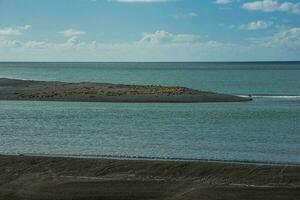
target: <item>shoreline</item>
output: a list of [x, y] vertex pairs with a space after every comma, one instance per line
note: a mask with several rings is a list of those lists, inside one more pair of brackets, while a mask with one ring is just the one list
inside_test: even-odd
[[160, 157], [156, 157], [134, 156], [126, 156], [118, 155], [120, 156], [110, 155], [83, 155], [69, 154], [71, 155], [63, 154], [43, 154], [33, 153], [5, 154], [1, 154], [0, 152], [0, 156], [22, 156], [29, 157], [60, 158], [86, 159], [120, 160], [120, 161], [124, 160], [125, 161], [149, 161], [172, 162], [205, 162], [210, 163], [233, 164], [246, 165], [269, 166], [289, 166], [300, 167], [300, 163], [290, 162], [279, 162], [271, 161], [239, 160], [232, 160], [212, 159], [208, 159], [186, 158], [178, 158], [164, 157], [166, 158]]
[[102, 83], [86, 82], [72, 83], [62, 82], [40, 81], [26, 80], [16, 79], [0, 78], [0, 100], [19, 100], [42, 101], [68, 101], [91, 102], [108, 102], [131, 103], [186, 103], [209, 102], [240, 102], [251, 101], [252, 97], [242, 97], [237, 95], [223, 94], [205, 91], [201, 91], [179, 86], [144, 85], [132, 85], [120, 84]]
[[61, 200], [68, 199], [112, 199], [116, 200], [127, 199], [135, 200], [142, 199], [172, 199], [176, 200], [199, 199], [215, 200], [220, 199], [266, 200], [297, 199], [300, 194], [300, 166], [283, 166], [261, 165], [216, 162], [196, 161], [169, 161], [147, 160], [127, 160], [59, 157], [24, 156], [0, 155], [0, 199], [10, 200], [23, 199], [57, 199]]

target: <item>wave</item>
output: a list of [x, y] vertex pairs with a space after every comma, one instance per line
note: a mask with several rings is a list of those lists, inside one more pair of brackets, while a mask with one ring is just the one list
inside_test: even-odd
[[21, 81], [25, 80], [23, 81], [30, 80], [32, 79], [27, 79], [15, 77], [0, 77], [0, 79], [7, 80], [12, 80], [10, 81], [19, 80], [23, 80]]
[[250, 96], [254, 99], [252, 100], [277, 100], [282, 101], [280, 100], [289, 101], [300, 101], [300, 95], [258, 95], [254, 94], [252, 95], [239, 95], [237, 96], [244, 97], [248, 97]]
[[294, 95], [288, 96], [290, 95], [278, 96], [274, 95], [270, 96], [257, 95], [253, 95], [255, 96], [252, 96], [252, 98], [257, 99], [266, 99], [281, 100], [300, 100], [300, 96], [292, 96]]
[[76, 158], [81, 158], [102, 159], [106, 159], [127, 160], [144, 160], [165, 161], [194, 162], [203, 162], [224, 163], [232, 163], [245, 164], [266, 165], [278, 165], [283, 166], [281, 165], [290, 166], [299, 166], [300, 164], [299, 162], [278, 161], [264, 160], [247, 160], [243, 159], [239, 160], [229, 159], [209, 159], [199, 158], [167, 157], [145, 156], [138, 156], [122, 155], [118, 155], [108, 154], [104, 155], [90, 154], [91, 155], [85, 154], [58, 154], [36, 153], [6, 153], [0, 152], [0, 155], [22, 156], [27, 156], [48, 157], [55, 157]]

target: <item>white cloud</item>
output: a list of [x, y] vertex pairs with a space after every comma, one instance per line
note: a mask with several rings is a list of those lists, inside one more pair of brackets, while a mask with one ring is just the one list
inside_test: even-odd
[[107, 1], [111, 1], [123, 3], [152, 3], [163, 2], [167, 2], [176, 1], [174, 0], [109, 0]]
[[0, 38], [0, 47], [8, 48], [12, 48], [21, 47], [22, 45], [22, 43], [20, 41], [16, 40], [8, 40], [4, 39], [4, 40]]
[[15, 48], [28, 49], [26, 50], [33, 49], [37, 50], [46, 49], [74, 49], [78, 48], [82, 46], [88, 46], [88, 44], [80, 41], [77, 36], [75, 36], [68, 38], [65, 42], [59, 43], [55, 43], [47, 41], [41, 41], [33, 40], [25, 41], [15, 40], [11, 40], [3, 38], [0, 38], [0, 48]]
[[243, 9], [254, 11], [272, 12], [276, 11], [285, 12], [292, 12], [290, 13], [300, 14], [300, 2], [296, 3], [285, 1], [287, 2], [280, 3], [276, 0], [264, 0], [260, 1], [256, 1], [244, 3], [242, 6]]
[[73, 37], [82, 35], [86, 34], [85, 32], [74, 29], [69, 29], [61, 31], [58, 33], [62, 34], [66, 37]]
[[233, 1], [231, 0], [216, 0], [215, 3], [218, 4], [222, 4], [222, 5], [231, 3]]
[[198, 41], [200, 38], [200, 36], [191, 34], [175, 34], [168, 32], [164, 30], [159, 30], [153, 33], [143, 33], [143, 36], [140, 42], [147, 42], [160, 44], [175, 43], [189, 43]]
[[188, 18], [197, 17], [198, 15], [198, 14], [194, 12], [191, 12], [187, 13], [181, 13], [174, 15], [173, 14], [173, 18], [178, 19], [184, 19]]
[[29, 25], [26, 25], [18, 27], [20, 30], [27, 30], [31, 28], [33, 26]]
[[5, 28], [1, 28], [0, 31], [0, 35], [5, 36], [20, 35], [21, 35], [21, 31], [18, 29], [13, 28], [9, 27]]
[[79, 39], [75, 36], [74, 36], [70, 38], [66, 41], [66, 44], [65, 42], [66, 47], [72, 47], [70, 48], [74, 47], [78, 47], [76, 46], [80, 44], [80, 43]]
[[[159, 30], [152, 33], [143, 33], [143, 34], [140, 40], [133, 42], [134, 44], [145, 45], [152, 44], [159, 45], [182, 44], [200, 43], [200, 36], [191, 34], [175, 34], [168, 32], [164, 30]], [[53, 43], [46, 41], [37, 41], [35, 40], [31, 41], [23, 42], [16, 40], [10, 40], [0, 39], [0, 47], [12, 47], [35, 48], [47, 48], [51, 47], [62, 48], [67, 48], [96, 47], [100, 45], [95, 40], [90, 43], [81, 42], [77, 36], [73, 36], [68, 38], [65, 42], [61, 43]]]
[[68, 38], [63, 42], [57, 43], [46, 41], [28, 41], [8, 40], [0, 37], [0, 60], [39, 61], [227, 61], [250, 60], [295, 60], [299, 58], [300, 42], [300, 27], [296, 27], [290, 29], [282, 30], [275, 34], [267, 38], [257, 38], [256, 41], [248, 41], [244, 44], [227, 43], [219, 41], [203, 39], [198, 35], [186, 34], [178, 34], [172, 33], [162, 30], [151, 33], [144, 33], [140, 39], [134, 42], [114, 43], [100, 43], [95, 41], [89, 42], [82, 42], [75, 36]]
[[0, 36], [15, 36], [22, 35], [23, 31], [26, 30], [30, 29], [31, 27], [31, 25], [23, 25], [25, 26], [13, 27], [8, 27], [0, 28]]
[[52, 60], [60, 61], [58, 60], [89, 61], [97, 60], [108, 61], [145, 61], [182, 60], [196, 60], [201, 58], [208, 61], [210, 56], [221, 60], [223, 52], [230, 52], [234, 45], [215, 41], [199, 41], [200, 36], [189, 34], [175, 34], [162, 30], [152, 33], [144, 33], [139, 41], [127, 43], [99, 43], [95, 41], [89, 42], [80, 42], [76, 36], [69, 38], [64, 42], [60, 43], [54, 43], [46, 41], [29, 41], [25, 42], [19, 41], [7, 41], [0, 38], [0, 50], [1, 60]]
[[45, 48], [49, 47], [49, 43], [48, 43], [45, 41], [30, 41], [26, 42], [22, 44], [24, 46], [22, 47], [29, 48], [33, 48], [31, 49], [37, 48], [37, 49], [41, 48]]
[[296, 48], [294, 47], [300, 48], [300, 27], [293, 27], [295, 28], [285, 29], [287, 30], [282, 30], [271, 37], [266, 39], [267, 43], [267, 45], [272, 46], [283, 46], [291, 48]]
[[215, 0], [214, 2], [215, 4], [224, 5], [236, 2], [240, 2], [240, 0]]
[[274, 23], [269, 21], [257, 20], [259, 21], [254, 21], [247, 24], [243, 24], [239, 26], [239, 29], [252, 30], [262, 29], [266, 29], [272, 26], [273, 24]]

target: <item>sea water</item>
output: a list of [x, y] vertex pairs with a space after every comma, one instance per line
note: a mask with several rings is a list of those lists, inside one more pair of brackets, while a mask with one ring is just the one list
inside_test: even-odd
[[124, 158], [189, 159], [198, 159], [240, 161], [281, 163], [300, 163], [300, 63], [276, 62], [272, 63], [0, 63], [0, 77], [24, 79], [78, 82], [86, 81], [132, 84], [180, 85], [196, 89], [241, 95], [251, 94], [255, 98], [253, 102], [227, 103], [155, 104], [127, 103], [52, 102], [24, 101], [0, 101], [0, 154], [31, 154], [97, 157], [98, 156]]

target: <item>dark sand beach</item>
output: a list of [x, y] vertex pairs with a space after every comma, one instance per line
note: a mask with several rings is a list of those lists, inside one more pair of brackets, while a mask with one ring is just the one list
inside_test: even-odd
[[151, 200], [161, 199], [172, 200], [200, 199], [207, 200], [296, 200], [300, 198], [300, 166], [290, 166], [246, 164], [198, 161], [171, 161], [137, 160], [92, 159], [72, 158], [20, 156], [8, 156], [2, 155], [0, 158], [0, 200], [15, 200], [19, 199], [30, 200], [54, 199], [61, 200], [67, 199], [78, 200], [91, 200], [95, 199], [100, 200], [122, 200], [126, 199], [131, 200], [136, 200], [140, 199]]
[[225, 94], [221, 94], [212, 92], [200, 91], [184, 87], [174, 86], [175, 87], [168, 86], [146, 85], [126, 85], [120, 84], [98, 83], [83, 82], [79, 83], [53, 82], [10, 79], [0, 78], [0, 100], [28, 100], [51, 101], [80, 101], [103, 102], [145, 102], [178, 103], [207, 102], [232, 102], [249, 101], [251, 98]]

